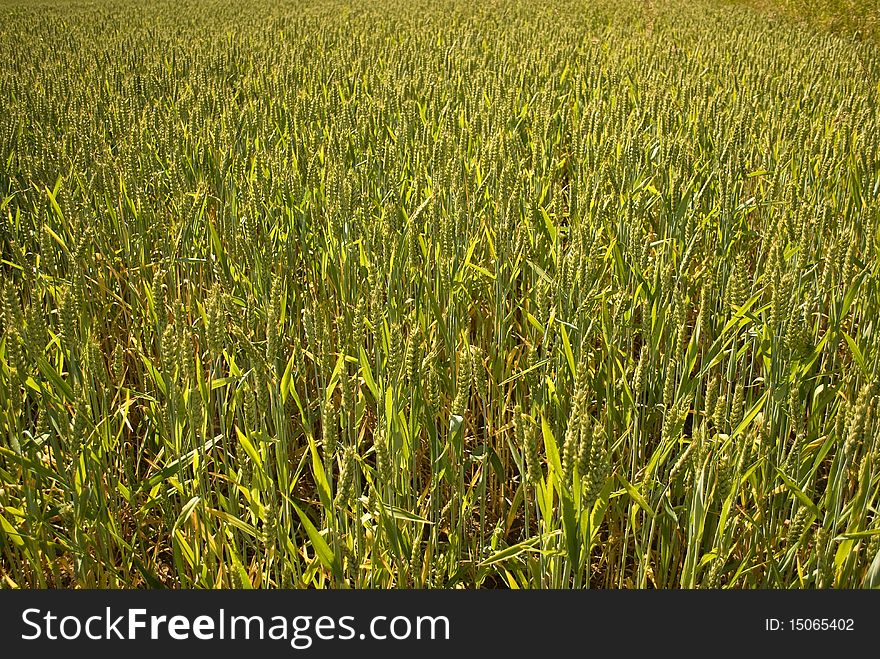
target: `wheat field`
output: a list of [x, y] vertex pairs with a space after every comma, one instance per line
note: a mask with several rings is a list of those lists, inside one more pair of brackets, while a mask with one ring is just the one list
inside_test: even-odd
[[287, 2], [76, 0], [28, 3], [0, 2], [0, 283], [0, 582], [4, 588], [856, 588], [880, 586], [880, 381], [880, 62], [876, 9], [825, 1], [813, 21], [806, 2], [564, 1], [342, 0]]

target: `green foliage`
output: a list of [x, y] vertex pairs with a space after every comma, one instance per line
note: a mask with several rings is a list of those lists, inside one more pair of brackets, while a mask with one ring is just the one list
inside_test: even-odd
[[880, 63], [876, 43], [779, 13], [705, 1], [487, 2], [406, 0], [289, 2], [68, 1], [0, 5], [0, 273], [0, 578], [4, 587], [876, 587], [880, 582], [878, 367], [880, 360]]

